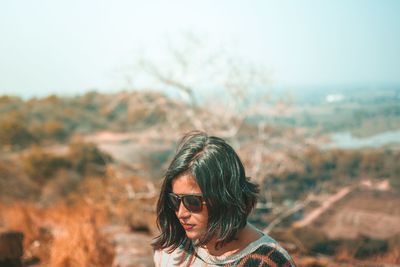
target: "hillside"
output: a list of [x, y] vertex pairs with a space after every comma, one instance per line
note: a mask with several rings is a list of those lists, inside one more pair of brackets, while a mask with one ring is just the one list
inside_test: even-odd
[[[271, 103], [266, 117], [264, 106], [259, 103], [246, 110], [243, 105], [227, 107], [202, 103], [196, 105], [168, 97], [160, 92], [134, 91], [112, 94], [91, 93], [74, 97], [50, 97], [26, 100], [7, 96], [0, 97], [0, 204], [3, 212], [0, 216], [0, 229], [12, 229], [24, 233], [24, 261], [36, 259], [40, 266], [62, 266], [66, 262], [72, 262], [74, 266], [125, 266], [130, 262], [151, 266], [151, 250], [148, 243], [157, 233], [154, 210], [161, 178], [182, 134], [193, 129], [201, 129], [225, 138], [235, 147], [245, 164], [247, 175], [261, 185], [259, 208], [251, 215], [251, 221], [263, 229], [267, 229], [293, 253], [301, 266], [307, 266], [304, 259], [323, 265], [316, 255], [321, 253], [329, 257], [329, 267], [342, 262], [362, 264], [357, 252], [350, 249], [357, 241], [368, 263], [380, 261], [399, 264], [400, 258], [393, 252], [398, 250], [398, 240], [390, 238], [397, 233], [396, 226], [400, 216], [396, 209], [386, 208], [389, 203], [396, 208], [400, 187], [399, 150], [394, 147], [349, 150], [320, 148], [329, 140], [323, 131], [312, 128], [284, 125], [278, 121], [268, 121], [271, 114], [287, 116], [285, 112], [297, 107]], [[369, 227], [376, 224], [378, 217], [393, 226], [385, 228], [385, 234], [369, 234]], [[334, 204], [329, 202], [342, 188], [356, 188]], [[379, 186], [371, 186], [367, 194], [360, 190], [367, 179], [371, 185], [386, 183], [385, 194], [379, 192]], [[78, 254], [62, 253], [71, 238]], [[317, 214], [310, 222], [300, 227], [294, 226], [313, 214]], [[348, 235], [354, 231], [367, 237], [362, 239], [357, 235]], [[315, 235], [319, 236], [309, 245], [304, 245]], [[79, 225], [85, 225], [85, 235], [79, 229]], [[80, 254], [88, 247], [87, 257]], [[367, 249], [371, 242], [377, 249]], [[386, 113], [377, 111], [384, 118]], [[254, 119], [265, 115], [265, 119]], [[341, 240], [346, 234], [349, 239]], [[316, 232], [315, 227], [322, 229]]]

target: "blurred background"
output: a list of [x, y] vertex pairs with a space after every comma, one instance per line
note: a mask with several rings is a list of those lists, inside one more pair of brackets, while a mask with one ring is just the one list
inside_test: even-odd
[[158, 232], [155, 222], [155, 206], [162, 177], [182, 135], [191, 130], [203, 130], [226, 139], [237, 151], [245, 164], [247, 175], [261, 185], [260, 201], [250, 217], [251, 222], [276, 239], [290, 252], [299, 266], [400, 266], [400, 16], [400, 1], [250, 1], [131, 1], [125, 0], [49, 1], [5, 0], [0, 5], [0, 266], [112, 266], [116, 267], [153, 266], [151, 240]]

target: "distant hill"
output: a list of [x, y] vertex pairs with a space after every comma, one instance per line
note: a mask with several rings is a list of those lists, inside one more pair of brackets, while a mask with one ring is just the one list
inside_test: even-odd
[[145, 130], [156, 125], [160, 127], [174, 116], [184, 116], [186, 107], [185, 103], [172, 100], [161, 93], [148, 91], [134, 92], [122, 92], [114, 94], [104, 94], [93, 92], [87, 93], [81, 96], [71, 97], [59, 97], [54, 95], [39, 99], [35, 98], [27, 100], [15, 97], [0, 96], [0, 146], [7, 146], [17, 148], [22, 148], [31, 144], [55, 143], [67, 141], [73, 134], [86, 134], [105, 129], [120, 132]]
[[400, 85], [376, 85], [372, 86], [360, 85], [354, 85], [350, 86], [318, 86], [285, 88], [276, 88], [271, 98], [270, 103], [283, 103], [289, 107], [288, 111], [284, 113], [267, 114], [266, 116], [252, 118], [255, 121], [263, 120], [271, 124], [295, 127], [306, 127], [310, 129], [316, 129], [322, 133], [345, 132], [350, 132], [356, 136], [363, 137], [369, 136], [388, 131], [400, 130]]

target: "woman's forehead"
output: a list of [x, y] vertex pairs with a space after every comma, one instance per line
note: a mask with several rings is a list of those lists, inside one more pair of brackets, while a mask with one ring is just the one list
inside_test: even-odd
[[202, 192], [195, 178], [190, 174], [182, 174], [173, 179], [172, 184], [172, 191], [176, 194], [182, 194], [199, 193], [201, 194]]

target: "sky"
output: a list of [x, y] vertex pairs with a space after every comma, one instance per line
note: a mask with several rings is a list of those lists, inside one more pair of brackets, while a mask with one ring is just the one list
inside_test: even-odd
[[90, 90], [115, 91], [127, 86], [123, 72], [145, 55], [158, 59], [167, 53], [166, 43], [180, 39], [183, 34], [188, 33], [203, 39], [211, 50], [231, 49], [235, 55], [272, 70], [271, 75], [272, 82], [278, 86], [302, 86], [368, 84], [383, 84], [400, 85], [400, 0], [334, 0], [300, 0], [296, 1], [280, 0], [261, 0], [245, 1], [233, 0], [171, 1], [153, 0], [143, 1], [127, 0], [1, 0], [0, 5], [0, 95], [6, 94], [27, 97], [55, 94], [66, 95], [83, 93]]

